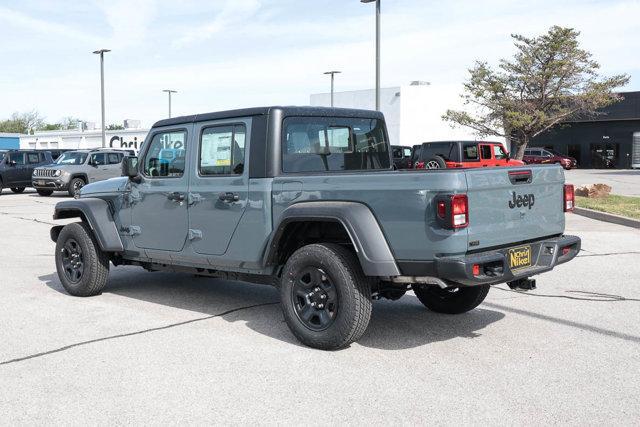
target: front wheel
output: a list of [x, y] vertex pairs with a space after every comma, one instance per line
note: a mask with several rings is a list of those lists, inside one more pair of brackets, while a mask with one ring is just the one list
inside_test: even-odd
[[68, 191], [69, 195], [75, 198], [76, 195], [80, 190], [86, 183], [85, 183], [84, 179], [80, 178], [77, 177], [72, 179], [69, 184], [69, 189]]
[[437, 286], [431, 285], [413, 285], [414, 292], [421, 303], [434, 312], [449, 314], [459, 314], [467, 312], [475, 308], [485, 300], [490, 288], [489, 284], [466, 287], [456, 287], [443, 289]]
[[18, 194], [23, 192], [25, 191], [25, 187], [11, 187], [11, 191], [14, 193]]
[[286, 262], [281, 279], [280, 294], [284, 317], [293, 334], [304, 344], [311, 347], [326, 350], [334, 350], [343, 348], [356, 341], [364, 334], [370, 320], [372, 305], [370, 284], [364, 274], [354, 253], [343, 246], [323, 243], [307, 245], [297, 250]]
[[91, 296], [100, 294], [106, 284], [109, 270], [109, 258], [100, 248], [90, 227], [84, 222], [67, 224], [61, 231], [57, 239], [55, 256], [57, 272], [62, 285], [68, 293], [74, 296]]

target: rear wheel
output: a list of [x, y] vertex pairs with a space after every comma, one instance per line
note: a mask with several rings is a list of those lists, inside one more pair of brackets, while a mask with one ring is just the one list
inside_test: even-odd
[[335, 244], [311, 244], [298, 249], [288, 260], [284, 268], [281, 280], [280, 293], [284, 317], [293, 334], [305, 345], [324, 350], [333, 350], [343, 348], [356, 341], [363, 335], [368, 325], [372, 307], [370, 283], [364, 275], [355, 254], [342, 246]]
[[486, 297], [490, 289], [490, 285], [481, 285], [443, 289], [437, 286], [421, 285], [413, 285], [413, 289], [417, 297], [423, 305], [434, 312], [450, 314], [459, 314], [467, 312], [477, 307]]
[[25, 187], [11, 187], [11, 191], [14, 193], [18, 194], [23, 192], [25, 191]]
[[434, 156], [434, 157], [428, 160], [425, 164], [425, 169], [442, 169], [446, 168], [446, 163], [444, 159], [440, 156]]
[[50, 196], [52, 193], [53, 195], [53, 190], [36, 189], [37, 193], [41, 196]]
[[76, 177], [71, 180], [69, 184], [69, 188], [68, 192], [70, 196], [75, 197], [82, 187], [86, 184], [83, 178]]
[[57, 272], [62, 285], [68, 293], [74, 296], [91, 296], [100, 294], [106, 284], [109, 270], [109, 258], [100, 248], [90, 228], [85, 222], [67, 224], [61, 231], [57, 239], [55, 256]]

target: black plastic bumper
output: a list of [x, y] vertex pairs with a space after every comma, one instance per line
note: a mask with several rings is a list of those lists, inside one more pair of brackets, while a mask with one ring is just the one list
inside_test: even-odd
[[[581, 238], [574, 236], [559, 236], [481, 252], [458, 256], [440, 257], [428, 262], [398, 262], [404, 276], [427, 276], [436, 277], [445, 281], [468, 286], [483, 284], [497, 284], [531, 276], [551, 270], [557, 265], [570, 261], [579, 253], [581, 246]], [[510, 250], [526, 247], [530, 247], [531, 262], [529, 267], [510, 269]], [[474, 276], [474, 265], [478, 266], [478, 274]]]
[[68, 189], [69, 182], [65, 182], [58, 179], [52, 178], [38, 178], [32, 180], [32, 187], [36, 189], [48, 190], [61, 191], [67, 191]]

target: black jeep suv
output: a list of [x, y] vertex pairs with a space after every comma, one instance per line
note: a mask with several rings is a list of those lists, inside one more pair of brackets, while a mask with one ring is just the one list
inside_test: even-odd
[[37, 150], [6, 150], [0, 152], [0, 194], [3, 188], [8, 187], [15, 193], [20, 193], [24, 191], [26, 187], [32, 187], [31, 180], [34, 168], [44, 165], [54, 163], [50, 152]]

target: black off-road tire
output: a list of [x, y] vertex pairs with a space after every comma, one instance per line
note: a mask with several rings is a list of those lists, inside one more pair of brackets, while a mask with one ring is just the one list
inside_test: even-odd
[[36, 190], [38, 194], [39, 195], [45, 197], [49, 196], [53, 194], [53, 190], [48, 190], [38, 189]]
[[491, 285], [480, 285], [447, 289], [443, 289], [437, 286], [431, 285], [413, 285], [413, 290], [420, 302], [430, 310], [435, 312], [449, 314], [461, 314], [469, 311], [475, 308], [483, 302], [489, 291]]
[[[101, 250], [91, 229], [87, 223], [82, 222], [67, 224], [60, 232], [56, 245], [56, 252], [55, 256], [56, 266], [59, 278], [65, 290], [71, 295], [84, 297], [97, 295], [101, 293], [107, 282], [109, 270], [109, 257]], [[65, 256], [66, 244], [73, 242], [80, 248], [81, 254], [80, 258], [83, 266], [83, 271], [78, 280], [72, 280], [66, 270], [63, 260]]]
[[[372, 305], [370, 280], [364, 275], [356, 255], [348, 249], [336, 244], [323, 243], [304, 246], [293, 253], [286, 263], [280, 280], [280, 293], [283, 312], [288, 326], [299, 341], [310, 347], [325, 350], [336, 350], [345, 347], [358, 340], [365, 332], [371, 316]], [[307, 326], [299, 315], [299, 299], [293, 294], [301, 288], [297, 283], [301, 274], [309, 268], [323, 271], [330, 286], [335, 291], [331, 294], [335, 301], [335, 313], [330, 324], [323, 330], [314, 330]]]
[[19, 194], [25, 191], [25, 187], [12, 187], [10, 188], [13, 193]]
[[79, 191], [86, 183], [84, 179], [79, 177], [75, 177], [69, 182], [68, 193], [71, 197], [75, 197], [77, 191]]

